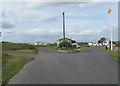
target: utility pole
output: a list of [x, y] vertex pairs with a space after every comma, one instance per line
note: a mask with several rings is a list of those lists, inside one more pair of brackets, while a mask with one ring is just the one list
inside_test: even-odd
[[65, 13], [64, 12], [62, 13], [63, 17], [63, 38], [65, 42]]

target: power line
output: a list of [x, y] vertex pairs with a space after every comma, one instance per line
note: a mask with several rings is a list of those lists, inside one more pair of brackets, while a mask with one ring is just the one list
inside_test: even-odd
[[[68, 12], [69, 11], [78, 5], [80, 2], [75, 2], [75, 4], [74, 4], [69, 8], [68, 6], [68, 8], [64, 10], [62, 9], [58, 11], [57, 6], [56, 9], [57, 10], [59, 14], [59, 11], [60, 13], [64, 12]], [[61, 10], [62, 12], [60, 12]]]
[[65, 14], [64, 16], [65, 12], [68, 12], [69, 11], [78, 5], [80, 3], [76, 3], [71, 7], [67, 9], [67, 10], [62, 13], [63, 17], [63, 38], [65, 42]]
[[79, 3], [80, 2], [76, 3], [71, 7], [64, 11], [64, 12], [68, 12], [69, 11], [75, 7], [79, 4]]
[[[65, 10], [62, 11], [64, 12], [61, 12], [63, 16], [63, 38], [65, 41], [65, 13], [69, 11], [78, 5], [80, 3], [74, 3], [76, 4], [72, 4], [74, 5], [69, 8]], [[56, 9], [57, 9], [57, 8], [56, 7]]]

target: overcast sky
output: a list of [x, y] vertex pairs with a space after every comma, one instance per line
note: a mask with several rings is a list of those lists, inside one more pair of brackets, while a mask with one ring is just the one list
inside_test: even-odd
[[39, 2], [3, 2], [5, 3], [0, 3], [2, 4], [0, 10], [2, 10], [2, 12], [0, 14], [0, 22], [2, 22], [2, 24], [0, 25], [2, 29], [2, 40], [6, 41], [15, 42], [54, 42], [60, 38], [62, 37], [62, 12], [65, 11], [66, 33], [66, 37], [71, 38], [79, 42], [85, 41], [90, 42], [95, 42], [102, 37], [105, 37], [109, 39], [110, 35], [109, 20], [109, 16], [107, 12], [108, 8], [110, 7], [112, 8], [111, 17], [111, 23], [113, 35], [113, 40], [117, 40], [118, 38], [118, 3], [116, 2], [99, 2], [83, 3], [79, 3], [61, 2], [63, 3], [57, 2], [51, 2], [47, 3]]

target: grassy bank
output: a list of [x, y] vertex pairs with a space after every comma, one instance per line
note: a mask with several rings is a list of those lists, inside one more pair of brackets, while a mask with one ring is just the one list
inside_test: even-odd
[[118, 53], [110, 50], [106, 50], [110, 56], [111, 56], [113, 60], [118, 61], [120, 64], [119, 56], [118, 58]]
[[2, 83], [5, 84], [10, 80], [8, 79], [11, 79], [14, 75], [20, 71], [27, 62], [31, 60], [31, 58], [23, 57], [17, 57], [5, 54], [3, 54], [2, 59], [3, 57], [2, 64], [2, 68], [3, 66], [2, 73]]
[[[32, 57], [28, 57], [26, 54], [26, 56], [22, 56], [22, 53], [33, 54], [37, 54], [38, 52], [38, 50], [36, 46], [30, 44], [20, 43], [3, 42], [2, 43], [2, 53], [3, 51], [2, 56], [2, 82], [4, 85], [8, 83], [9, 79], [10, 79], [16, 74], [23, 68], [25, 64], [31, 60], [32, 60]], [[21, 53], [21, 56], [17, 56], [13, 54], [16, 53], [14, 54], [19, 53]]]
[[118, 55], [118, 50], [112, 50], [112, 51], [109, 49], [105, 50], [105, 48], [103, 47], [100, 48], [105, 51], [110, 55], [112, 59], [120, 63], [120, 59], [119, 61], [120, 57]]
[[17, 50], [21, 48], [21, 45], [19, 44], [7, 42], [2, 42], [2, 51], [6, 51]]
[[12, 52], [22, 53], [26, 53], [37, 54], [38, 52], [38, 50], [36, 46], [30, 44], [20, 43], [16, 43], [6, 42], [2, 42], [2, 51], [4, 52], [8, 51], [6, 52], [11, 51], [9, 52], [13, 51]]

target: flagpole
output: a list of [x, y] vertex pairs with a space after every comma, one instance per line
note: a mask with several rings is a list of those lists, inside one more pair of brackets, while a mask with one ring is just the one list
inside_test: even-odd
[[111, 20], [111, 14], [109, 14], [110, 26], [110, 41], [111, 39], [110, 46], [111, 44], [110, 48], [112, 52], [113, 49], [112, 38], [112, 33]]

